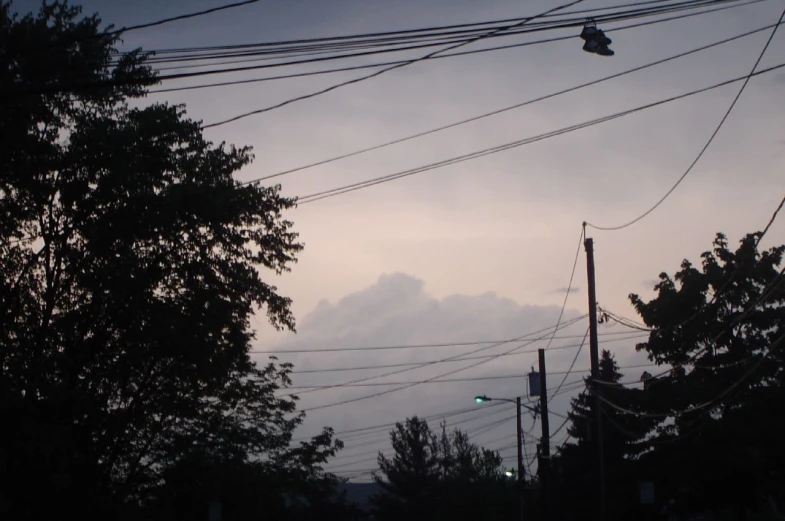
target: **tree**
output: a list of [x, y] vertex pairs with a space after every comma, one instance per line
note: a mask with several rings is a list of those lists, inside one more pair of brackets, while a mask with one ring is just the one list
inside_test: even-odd
[[425, 420], [414, 417], [397, 424], [390, 434], [394, 455], [388, 458], [380, 452], [378, 462], [382, 476], [376, 474], [373, 479], [381, 488], [381, 492], [372, 499], [375, 518], [381, 520], [413, 519], [418, 521], [448, 519], [476, 519], [505, 514], [509, 508], [512, 489], [506, 481], [503, 472], [502, 460], [498, 453], [480, 447], [470, 442], [468, 435], [457, 429], [449, 433], [444, 424], [439, 436], [432, 431]]
[[[637, 417], [622, 413], [618, 409], [605, 405], [601, 409], [605, 424], [611, 424], [603, 430], [604, 452], [607, 464], [614, 465], [626, 459], [634, 458], [647, 447], [638, 442], [649, 432], [652, 422]], [[621, 383], [624, 376], [619, 370], [618, 364], [610, 351], [602, 350], [599, 363], [599, 389], [602, 396], [607, 400], [622, 407], [632, 409], [638, 408], [642, 398], [639, 390], [626, 388]], [[571, 410], [568, 414], [569, 420], [568, 433], [578, 447], [585, 450], [589, 454], [594, 454], [594, 419], [592, 411], [594, 396], [586, 391], [571, 400]], [[591, 377], [586, 379], [587, 385], [591, 383]]]
[[252, 470], [297, 477], [300, 481], [323, 479], [322, 463], [340, 447], [329, 430], [291, 450], [291, 434], [304, 417], [296, 412], [295, 399], [276, 397], [276, 390], [289, 384], [289, 364], [256, 365], [248, 354], [254, 335], [249, 322], [253, 312], [264, 310], [274, 328], [295, 330], [289, 302], [266, 279], [290, 269], [302, 247], [283, 213], [296, 202], [281, 195], [278, 186], [241, 185], [231, 176], [254, 159], [250, 150], [206, 141], [200, 123], [187, 118], [184, 107], [157, 103], [140, 108], [131, 107], [156, 80], [143, 52], [116, 53], [117, 34], [101, 30], [98, 16], [80, 17], [80, 9], [63, 2], [45, 3], [37, 14], [18, 16], [5, 1], [0, 6], [0, 134], [5, 142], [0, 159], [0, 404], [3, 423], [0, 448], [1, 516], [5, 519], [52, 519], [115, 512], [119, 506], [151, 500], [172, 470], [195, 460], [249, 465]]
[[712, 251], [703, 253], [700, 270], [686, 259], [673, 277], [663, 272], [655, 289], [657, 296], [647, 302], [634, 294], [629, 297], [645, 323], [653, 329], [647, 341], [637, 346], [658, 364], [675, 364], [675, 370], [652, 381], [647, 388], [648, 413], [665, 416], [645, 460], [648, 467], [662, 477], [661, 498], [674, 501], [681, 510], [687, 512], [714, 510], [725, 506], [737, 508], [737, 518], [741, 519], [749, 508], [781, 493], [785, 486], [785, 452], [781, 440], [785, 427], [785, 357], [780, 346], [785, 322], [785, 291], [782, 265], [784, 246], [758, 251], [760, 232], [744, 236], [736, 250], [730, 249], [726, 236], [717, 233]]
[[[566, 444], [554, 458], [553, 468], [556, 473], [561, 503], [564, 508], [562, 515], [565, 519], [580, 519], [588, 513], [593, 513], [592, 507], [596, 504], [597, 446], [595, 442], [593, 404], [595, 397], [592, 393], [585, 392], [572, 399], [569, 417], [568, 433], [573, 442]], [[634, 507], [636, 479], [631, 479], [631, 462], [649, 447], [642, 441], [654, 425], [652, 420], [623, 413], [601, 402], [601, 412], [603, 420], [603, 449], [606, 473], [606, 490], [612, 517], [630, 517], [630, 508]], [[625, 388], [622, 384], [623, 376], [612, 353], [602, 349], [599, 364], [599, 391], [606, 400], [629, 410], [640, 409], [643, 391]], [[590, 377], [586, 379], [587, 385], [591, 383]]]

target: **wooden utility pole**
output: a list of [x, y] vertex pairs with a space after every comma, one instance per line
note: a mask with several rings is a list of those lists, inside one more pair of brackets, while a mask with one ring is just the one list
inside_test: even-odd
[[597, 453], [598, 517], [598, 521], [606, 521], [605, 474], [604, 449], [601, 404], [598, 397], [599, 387], [598, 381], [600, 377], [599, 357], [597, 312], [593, 239], [586, 237], [584, 244], [587, 257], [588, 294], [590, 329], [591, 393], [592, 391], [591, 403], [594, 421], [594, 435]]
[[540, 409], [542, 434], [541, 432], [540, 452], [539, 471], [541, 491], [542, 515], [542, 521], [548, 521], [548, 477], [550, 466], [550, 454], [548, 400], [546, 377], [545, 350], [538, 348], [540, 381]]
[[525, 482], [523, 458], [523, 442], [524, 444], [522, 425], [522, 408], [521, 397], [516, 397], [517, 421], [517, 483], [519, 488], [520, 514], [520, 521], [524, 521], [525, 517]]

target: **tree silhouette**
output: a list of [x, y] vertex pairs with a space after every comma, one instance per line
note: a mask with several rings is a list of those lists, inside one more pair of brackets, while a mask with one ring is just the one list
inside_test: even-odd
[[390, 434], [394, 453], [391, 458], [380, 453], [378, 459], [381, 475], [374, 475], [374, 480], [381, 488], [381, 492], [372, 498], [374, 519], [383, 520], [410, 519], [414, 520], [471, 519], [508, 515], [514, 502], [512, 494], [513, 490], [503, 474], [502, 460], [498, 453], [483, 448], [471, 443], [467, 434], [457, 429], [449, 433], [443, 424], [439, 436], [432, 431], [425, 420], [414, 417], [397, 424]]
[[647, 393], [647, 411], [657, 414], [678, 413], [663, 421], [645, 463], [662, 478], [662, 494], [684, 512], [706, 511], [729, 507], [737, 508], [736, 518], [741, 519], [752, 506], [781, 495], [784, 488], [785, 451], [780, 436], [785, 430], [785, 357], [778, 343], [785, 323], [785, 286], [781, 267], [785, 246], [758, 251], [759, 233], [746, 235], [735, 250], [730, 249], [725, 235], [717, 234], [711, 251], [703, 253], [700, 270], [685, 259], [674, 277], [663, 272], [655, 289], [657, 296], [648, 302], [633, 294], [630, 299], [645, 323], [653, 330], [646, 342], [637, 346], [656, 362], [666, 364], [686, 364], [650, 382]]
[[[54, 519], [103, 513], [109, 518], [120, 505], [144, 502], [166, 479], [169, 470], [208, 454], [208, 462], [253, 463], [254, 469], [311, 479], [322, 478], [321, 463], [338, 448], [329, 430], [291, 450], [291, 432], [303, 419], [296, 412], [294, 399], [276, 397], [276, 390], [289, 384], [289, 364], [256, 365], [249, 356], [252, 314], [263, 309], [274, 328], [294, 329], [289, 299], [279, 294], [267, 278], [288, 270], [302, 247], [282, 212], [295, 205], [275, 187], [241, 186], [231, 175], [252, 161], [251, 150], [206, 142], [198, 122], [187, 119], [184, 107], [157, 103], [138, 109], [138, 101], [155, 79], [142, 52], [116, 53], [117, 36], [101, 31], [98, 16], [81, 17], [79, 9], [62, 2], [45, 3], [38, 13], [18, 17], [4, 1], [0, 7], [0, 134], [4, 138], [0, 160], [0, 411], [3, 421], [0, 447], [1, 517], [5, 519]], [[49, 87], [74, 87], [65, 93]]]
[[[592, 514], [596, 505], [597, 449], [592, 408], [595, 397], [593, 393], [584, 392], [571, 400], [571, 409], [568, 415], [569, 420], [568, 433], [572, 441], [561, 448], [553, 462], [563, 509], [561, 513], [565, 519], [583, 519], [587, 514]], [[631, 479], [632, 468], [630, 463], [649, 447], [641, 442], [655, 424], [652, 420], [622, 413], [600, 402], [603, 424], [603, 448], [606, 471], [608, 495], [611, 499], [611, 511], [616, 516], [627, 517], [635, 504], [636, 479]], [[599, 391], [604, 398], [627, 409], [634, 410], [640, 409], [643, 391], [626, 388], [621, 384], [624, 376], [619, 370], [618, 364], [610, 351], [602, 350], [599, 363]], [[591, 383], [590, 376], [585, 382]]]

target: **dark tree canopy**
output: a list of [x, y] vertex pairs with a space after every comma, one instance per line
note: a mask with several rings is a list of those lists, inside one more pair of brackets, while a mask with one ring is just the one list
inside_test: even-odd
[[684, 511], [716, 509], [727, 505], [742, 509], [782, 494], [785, 484], [785, 450], [781, 441], [785, 425], [785, 350], [781, 347], [785, 314], [785, 280], [782, 266], [784, 245], [758, 251], [759, 232], [744, 237], [734, 251], [725, 236], [717, 233], [712, 250], [703, 254], [700, 268], [685, 260], [673, 278], [663, 272], [655, 289], [657, 296], [647, 303], [635, 294], [630, 299], [646, 324], [653, 329], [648, 341], [637, 346], [658, 363], [681, 364], [677, 369], [651, 382], [647, 387], [645, 407], [652, 414], [679, 413], [658, 428], [647, 463], [664, 481], [667, 476], [679, 475], [682, 487], [668, 492]]
[[[248, 353], [254, 334], [249, 324], [253, 312], [264, 310], [274, 328], [295, 328], [289, 299], [279, 294], [268, 279], [290, 269], [302, 247], [283, 213], [296, 202], [280, 195], [279, 188], [239, 184], [232, 175], [252, 161], [251, 149], [210, 143], [203, 137], [200, 123], [187, 118], [184, 107], [155, 103], [139, 109], [128, 105], [156, 81], [141, 51], [116, 55], [117, 37], [102, 33], [98, 17], [81, 17], [80, 9], [56, 2], [44, 5], [37, 14], [18, 16], [6, 2], [0, 8], [0, 130], [4, 147], [0, 159], [0, 405], [3, 422], [0, 465], [4, 495], [0, 517], [14, 519], [44, 515], [49, 507], [59, 515], [94, 506], [97, 510], [147, 498], [171, 470], [196, 455], [209, 455], [208, 461], [251, 462], [260, 473], [283, 472], [306, 480], [322, 477], [321, 463], [337, 449], [329, 431], [293, 450], [288, 447], [293, 429], [302, 421], [292, 398], [277, 398], [274, 391], [289, 384], [289, 364], [255, 365]], [[43, 87], [104, 82], [103, 86], [51, 94]], [[45, 503], [38, 500], [42, 490], [52, 491]]]
[[[553, 459], [553, 471], [560, 500], [559, 511], [560, 518], [567, 520], [587, 519], [587, 515], [595, 515], [597, 467], [597, 447], [594, 425], [593, 404], [595, 396], [587, 391], [572, 399], [568, 429], [570, 440]], [[603, 421], [603, 445], [608, 489], [613, 500], [610, 509], [612, 518], [625, 518], [631, 515], [629, 509], [630, 496], [635, 492], [636, 483], [629, 478], [631, 462], [647, 449], [644, 439], [654, 424], [651, 420], [622, 413], [600, 401]], [[603, 349], [600, 356], [599, 392], [606, 400], [630, 410], [638, 409], [643, 391], [622, 386], [624, 378], [612, 353]], [[587, 385], [592, 381], [590, 377], [586, 379]]]
[[487, 450], [472, 443], [467, 434], [457, 429], [449, 433], [443, 424], [440, 434], [434, 433], [425, 420], [414, 417], [397, 424], [390, 434], [394, 454], [390, 458], [379, 453], [378, 462], [381, 475], [375, 475], [374, 480], [381, 488], [381, 492], [373, 498], [375, 518], [381, 520], [411, 519], [419, 521], [449, 519], [476, 519], [497, 517], [509, 511], [511, 487], [503, 473], [502, 459], [497, 452]]

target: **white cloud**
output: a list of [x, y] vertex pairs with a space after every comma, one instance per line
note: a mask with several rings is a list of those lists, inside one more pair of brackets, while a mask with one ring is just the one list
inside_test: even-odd
[[[383, 275], [369, 287], [345, 296], [334, 303], [322, 301], [299, 322], [298, 334], [287, 337], [271, 348], [278, 350], [312, 350], [360, 347], [372, 347], [511, 339], [550, 327], [558, 321], [559, 306], [523, 305], [489, 292], [477, 295], [452, 295], [439, 299], [429, 294], [422, 280], [404, 273]], [[337, 431], [403, 420], [416, 414], [423, 416], [473, 406], [472, 398], [479, 393], [505, 398], [526, 394], [526, 380], [518, 378], [424, 384], [380, 396], [309, 413], [302, 434], [312, 434], [325, 425], [333, 426]], [[294, 386], [331, 385], [407, 369], [402, 367], [356, 371], [296, 373], [341, 367], [371, 367], [382, 365], [428, 362], [478, 350], [486, 345], [405, 348], [317, 353], [278, 354], [280, 360], [294, 362]], [[446, 378], [470, 378], [522, 374], [537, 366], [537, 349], [547, 346], [547, 339], [522, 346], [520, 354], [499, 357]], [[546, 356], [550, 388], [556, 387], [574, 358], [587, 326], [587, 320], [582, 321], [559, 332]], [[305, 408], [357, 398], [399, 387], [393, 386], [345, 387], [302, 394], [300, 407]], [[475, 359], [470, 361], [436, 364], [377, 379], [371, 382], [402, 382], [421, 381], [483, 361]], [[371, 436], [348, 440], [345, 454], [338, 460], [339, 464], [388, 445], [385, 429]], [[640, 357], [633, 354], [634, 340], [602, 344], [617, 353], [620, 364], [639, 363]], [[500, 426], [477, 438], [480, 442], [493, 440], [515, 431], [512, 423]], [[486, 422], [506, 418], [500, 407], [489, 412], [490, 417], [464, 425], [474, 430]], [[515, 342], [491, 348], [471, 356], [499, 355], [522, 344]], [[553, 400], [552, 410], [559, 415], [567, 411], [570, 395], [562, 395]], [[589, 364], [588, 345], [584, 345], [574, 369], [586, 369]], [[563, 322], [580, 316], [579, 312], [569, 309], [564, 313]], [[567, 381], [579, 380], [584, 373], [574, 373]], [[554, 429], [562, 422], [557, 416], [551, 420]], [[630, 371], [629, 377], [637, 378], [642, 369]], [[621, 327], [601, 331], [619, 334]], [[616, 338], [613, 334], [602, 338], [604, 342]], [[496, 443], [496, 448], [510, 443]]]

